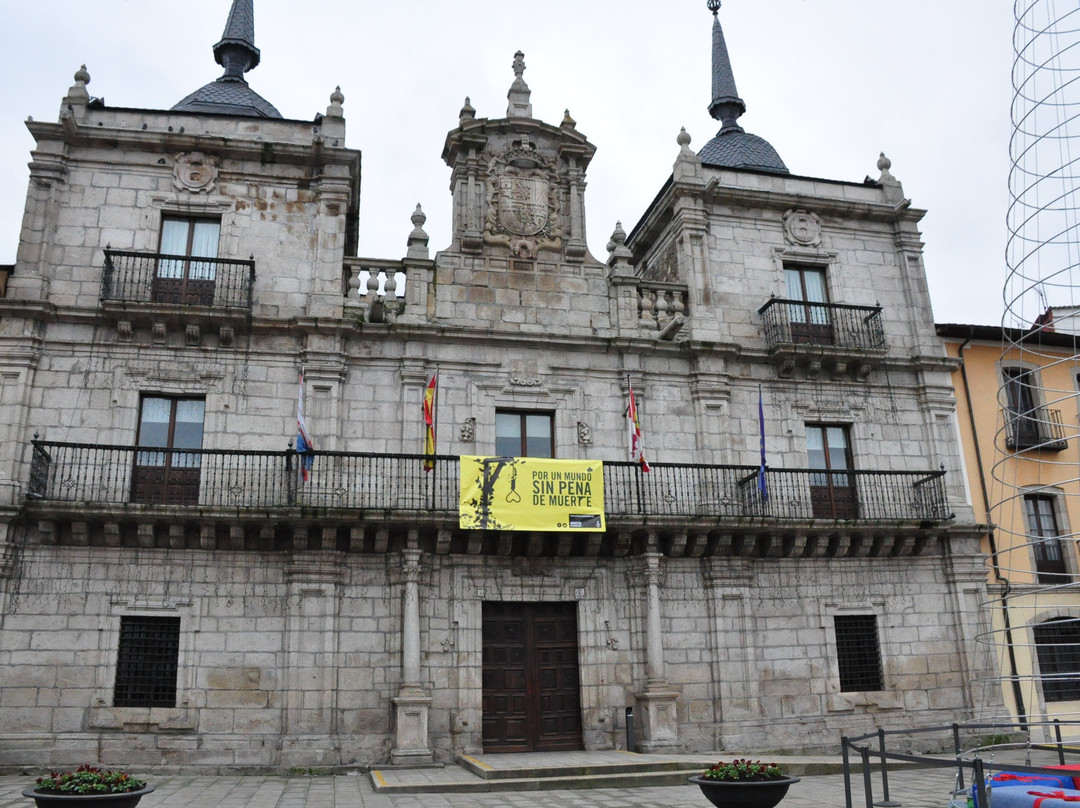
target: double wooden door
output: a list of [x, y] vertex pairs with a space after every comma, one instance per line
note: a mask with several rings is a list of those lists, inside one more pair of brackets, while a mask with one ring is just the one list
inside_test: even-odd
[[483, 607], [483, 743], [485, 752], [514, 752], [582, 750], [576, 609], [576, 603], [522, 603], [484, 602]]

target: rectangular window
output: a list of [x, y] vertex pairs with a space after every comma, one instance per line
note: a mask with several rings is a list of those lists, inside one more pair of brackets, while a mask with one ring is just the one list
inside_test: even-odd
[[841, 692], [879, 691], [884, 689], [876, 615], [835, 615], [834, 620], [840, 688]]
[[854, 477], [850, 472], [853, 466], [847, 426], [839, 425], [807, 424], [806, 435], [810, 484], [811, 503], [814, 518], [853, 519], [859, 514]]
[[1035, 405], [1035, 386], [1032, 371], [1019, 367], [1007, 367], [1003, 369], [1006, 410], [1007, 444], [1009, 448], [1019, 449], [1030, 448], [1040, 443], [1039, 417]]
[[201, 454], [196, 451], [202, 448], [205, 401], [200, 398], [186, 398], [147, 396], [141, 400], [139, 431], [136, 442], [138, 447], [159, 447], [167, 451], [137, 451], [132, 481], [133, 488], [132, 499], [136, 503], [179, 505], [199, 504]]
[[1024, 500], [1028, 531], [1028, 537], [1032, 547], [1035, 564], [1035, 570], [1038, 583], [1066, 583], [1071, 580], [1067, 570], [1055, 512], [1055, 497], [1043, 495], [1025, 495]]
[[496, 412], [496, 438], [495, 455], [503, 456], [554, 458], [553, 428], [553, 417], [551, 413], [545, 413], [500, 410]]
[[114, 707], [175, 707], [179, 650], [180, 617], [167, 617], [123, 616], [121, 620], [114, 692]]
[[155, 302], [182, 304], [213, 305], [216, 272], [216, 263], [212, 261], [198, 261], [193, 259], [202, 258], [217, 259], [220, 233], [220, 222], [212, 220], [166, 217], [162, 220], [162, 228], [159, 252], [161, 256], [153, 286], [153, 298]]
[[1080, 700], [1080, 629], [1075, 618], [1056, 618], [1044, 622], [1034, 627], [1033, 631], [1036, 644], [1044, 698], [1046, 702], [1056, 702]]
[[824, 269], [790, 266], [784, 269], [787, 295], [789, 300], [801, 302], [788, 304], [792, 342], [831, 345], [835, 342], [828, 303], [825, 275]]

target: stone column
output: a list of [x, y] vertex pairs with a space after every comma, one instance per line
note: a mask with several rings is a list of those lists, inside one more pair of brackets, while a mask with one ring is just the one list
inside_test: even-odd
[[419, 580], [421, 550], [410, 547], [402, 552], [402, 580], [404, 586], [402, 612], [402, 679], [398, 694], [393, 700], [395, 707], [395, 745], [391, 752], [391, 759], [394, 764], [413, 763], [430, 763], [433, 759], [428, 736], [428, 712], [432, 700], [423, 689], [420, 678]]
[[640, 747], [643, 752], [670, 752], [678, 749], [677, 692], [666, 682], [661, 619], [660, 588], [661, 584], [660, 553], [650, 552], [644, 554], [645, 567], [644, 576], [647, 592], [646, 640], [646, 684], [644, 692], [636, 694], [641, 714], [642, 740]]

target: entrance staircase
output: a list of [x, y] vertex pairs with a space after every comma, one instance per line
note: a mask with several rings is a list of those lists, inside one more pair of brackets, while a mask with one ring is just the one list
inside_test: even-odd
[[[379, 793], [471, 793], [505, 791], [673, 786], [687, 785], [687, 778], [700, 772], [720, 759], [730, 759], [744, 755], [725, 753], [682, 755], [642, 754], [613, 750], [607, 751], [461, 755], [454, 764], [419, 767], [383, 767], [371, 769], [370, 776], [374, 790]], [[781, 757], [765, 755], [769, 762], [777, 762], [790, 774], [798, 776], [839, 773], [842, 769], [839, 757]]]

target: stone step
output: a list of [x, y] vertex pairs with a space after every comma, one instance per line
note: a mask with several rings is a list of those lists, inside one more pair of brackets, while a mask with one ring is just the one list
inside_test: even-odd
[[480, 759], [466, 755], [459, 755], [457, 759], [458, 765], [486, 780], [584, 777], [598, 775], [613, 775], [625, 773], [660, 773], [683, 772], [698, 773], [709, 764], [704, 759], [683, 761], [666, 759], [652, 760], [629, 754], [625, 762], [614, 762], [607, 760], [603, 762], [524, 765], [507, 768], [493, 768]]

